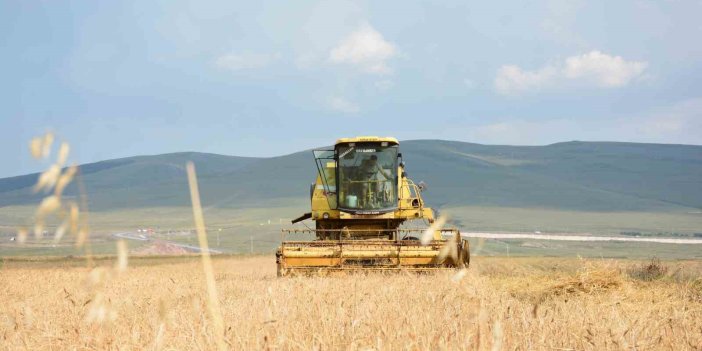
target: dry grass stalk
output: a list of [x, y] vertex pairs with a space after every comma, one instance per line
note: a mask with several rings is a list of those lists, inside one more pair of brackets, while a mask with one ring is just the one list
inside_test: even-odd
[[456, 272], [452, 277], [451, 280], [457, 283], [461, 281], [467, 275], [468, 271], [468, 269], [466, 268], [462, 268]]
[[[48, 169], [41, 173], [33, 189], [36, 192], [43, 191], [47, 194], [53, 190], [53, 194], [44, 197], [37, 208], [34, 220], [34, 234], [37, 239], [41, 239], [44, 233], [47, 216], [55, 214], [62, 220], [60, 225], [55, 231], [53, 240], [55, 244], [59, 242], [68, 230], [77, 235], [79, 233], [77, 221], [78, 221], [78, 209], [77, 205], [73, 203], [65, 204], [61, 202], [61, 197], [66, 187], [73, 179], [77, 171], [77, 166], [68, 167], [62, 174], [62, 168], [68, 158], [70, 147], [67, 142], [62, 142], [60, 146], [56, 162], [50, 165]], [[43, 136], [33, 138], [30, 143], [30, 150], [34, 158], [45, 158], [49, 157], [54, 139], [53, 133], [47, 133]], [[20, 235], [20, 242], [26, 241], [26, 235]]]
[[498, 351], [502, 350], [502, 346], [504, 334], [503, 335], [502, 324], [499, 319], [494, 322], [493, 331], [492, 347], [491, 350], [494, 351]]
[[458, 237], [453, 237], [450, 239], [445, 241], [440, 250], [437, 258], [438, 258], [439, 262], [443, 262], [445, 259], [450, 258], [450, 262], [457, 264], [459, 263], [457, 245], [457, 240], [460, 240], [460, 236]]
[[44, 136], [38, 137], [33, 138], [30, 142], [30, 151], [32, 156], [36, 159], [44, 158], [48, 158], [50, 154], [52, 144], [54, 140], [54, 136], [52, 132], [47, 132]]
[[36, 213], [39, 218], [43, 217], [55, 211], [60, 208], [61, 204], [59, 199], [56, 195], [52, 195], [44, 198], [38, 207]]
[[192, 162], [188, 162], [186, 167], [188, 176], [188, 180], [191, 196], [194, 219], [199, 242], [208, 295], [208, 307], [214, 326], [215, 340], [218, 350], [227, 350], [224, 341], [224, 325], [219, 304], [219, 300], [217, 292], [205, 227], [204, 218], [202, 211], [195, 167]]
[[35, 193], [43, 190], [47, 193], [56, 183], [59, 177], [61, 172], [61, 168], [57, 165], [51, 165], [47, 170], [41, 173], [37, 182], [33, 189]]
[[475, 249], [471, 250], [471, 255], [479, 255], [484, 247], [485, 243], [485, 239], [483, 238], [479, 238], [476, 247], [475, 245]]
[[101, 293], [97, 293], [92, 299], [89, 303], [88, 311], [85, 317], [85, 321], [89, 324], [101, 324], [107, 322], [113, 322], [117, 319], [117, 315], [116, 311], [112, 307], [111, 302], [105, 298], [105, 296]]
[[62, 142], [59, 148], [59, 151], [57, 160], [57, 164], [61, 166], [65, 165], [66, 162], [70, 151], [70, 147], [68, 143], [66, 142]]
[[158, 316], [159, 324], [157, 332], [154, 341], [153, 345], [154, 350], [162, 350], [164, 341], [164, 336], [166, 329], [166, 324], [168, 316], [168, 308], [164, 299], [159, 299], [158, 312]]
[[25, 243], [28, 236], [28, 230], [25, 228], [18, 228], [17, 233], [17, 241], [21, 244]]
[[80, 248], [84, 246], [86, 242], [88, 237], [88, 232], [89, 234], [87, 227], [83, 226], [79, 227], [76, 237], [75, 246], [75, 247]]
[[54, 244], [58, 244], [65, 234], [70, 224], [69, 225], [69, 220], [67, 217], [56, 230], [54, 235], [54, 239], [53, 240]]
[[61, 205], [59, 198], [54, 195], [52, 195], [44, 198], [38, 207], [36, 212], [35, 219], [35, 227], [34, 232], [37, 239], [41, 238], [43, 235], [45, 224], [45, 218], [59, 209]]
[[117, 261], [114, 269], [118, 272], [123, 272], [127, 270], [128, 264], [128, 248], [126, 240], [118, 240], [116, 246], [117, 244]]
[[434, 238], [435, 233], [437, 230], [441, 230], [446, 222], [446, 216], [441, 216], [431, 224], [424, 232], [421, 238], [420, 238], [422, 245], [428, 245]]
[[42, 145], [43, 139], [40, 137], [34, 137], [30, 142], [30, 151], [32, 156], [36, 159], [40, 159], [42, 156]]
[[66, 171], [62, 174], [61, 174], [56, 182], [54, 190], [55, 195], [59, 197], [62, 195], [63, 191], [68, 184], [73, 180], [73, 178], [77, 171], [77, 167], [75, 165], [66, 169]]
[[41, 156], [44, 158], [48, 158], [50, 156], [51, 150], [52, 145], [54, 140], [54, 134], [50, 132], [47, 132], [44, 136], [42, 142]]
[[[67, 142], [62, 142], [59, 149], [56, 162], [50, 165], [38, 178], [37, 182], [33, 188], [35, 192], [43, 191], [49, 194], [53, 189], [53, 194], [44, 197], [37, 208], [34, 220], [34, 234], [37, 239], [42, 239], [45, 230], [47, 217], [55, 214], [61, 222], [54, 234], [53, 241], [56, 245], [63, 237], [69, 231], [76, 236], [76, 246], [81, 247], [86, 243], [88, 233], [87, 224], [84, 216], [82, 226], [79, 220], [79, 207], [75, 202], [62, 203], [62, 196], [64, 191], [74, 178], [78, 171], [77, 166], [68, 167], [62, 173], [62, 168], [67, 161], [71, 149]], [[38, 159], [50, 157], [51, 149], [55, 136], [51, 133], [47, 133], [43, 136], [33, 138], [30, 143], [30, 149], [32, 156]], [[25, 242], [27, 235], [17, 235], [21, 243]], [[81, 188], [81, 194], [84, 199], [84, 189]], [[25, 234], [20, 229], [17, 234]]]
[[76, 234], [78, 233], [79, 219], [79, 209], [77, 204], [73, 203], [70, 204], [69, 217], [70, 229], [72, 233]]

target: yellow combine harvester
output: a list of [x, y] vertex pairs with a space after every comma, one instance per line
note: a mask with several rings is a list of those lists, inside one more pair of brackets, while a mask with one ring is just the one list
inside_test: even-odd
[[[332, 150], [315, 150], [314, 155], [318, 171], [317, 179], [310, 189], [311, 211], [291, 222], [295, 223], [312, 218], [316, 223], [316, 228], [283, 230], [283, 241], [276, 254], [278, 276], [300, 273], [325, 273], [331, 271], [362, 270], [396, 270], [429, 271], [454, 267], [466, 267], [470, 261], [468, 241], [461, 240], [460, 233], [456, 229], [442, 230], [439, 221], [427, 229], [404, 229], [399, 226], [407, 220], [425, 220], [434, 224], [434, 214], [431, 208], [425, 207], [421, 194], [422, 187], [415, 184], [406, 175], [397, 139], [388, 137], [357, 137], [339, 139]], [[314, 234], [316, 239], [311, 241], [286, 241], [288, 236]]]

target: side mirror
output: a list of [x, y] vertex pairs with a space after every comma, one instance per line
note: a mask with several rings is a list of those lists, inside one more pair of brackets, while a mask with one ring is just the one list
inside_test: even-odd
[[420, 191], [421, 192], [422, 192], [427, 189], [427, 186], [425, 182], [423, 181], [421, 181], [417, 184]]

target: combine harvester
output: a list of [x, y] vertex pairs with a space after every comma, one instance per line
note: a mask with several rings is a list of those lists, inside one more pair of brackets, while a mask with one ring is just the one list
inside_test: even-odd
[[[294, 274], [323, 274], [336, 271], [429, 271], [468, 266], [470, 257], [468, 241], [462, 240], [458, 229], [441, 229], [442, 219], [434, 221], [434, 214], [431, 208], [426, 207], [420, 194], [423, 188], [407, 178], [397, 139], [388, 137], [358, 137], [338, 139], [333, 150], [313, 150], [318, 172], [317, 180], [310, 188], [311, 211], [292, 221], [293, 224], [308, 219], [315, 220], [316, 229], [284, 229], [282, 243], [276, 254], [278, 277]], [[433, 224], [428, 228], [420, 229], [399, 228], [407, 220], [425, 220]], [[287, 241], [287, 236], [315, 234], [315, 241]]]

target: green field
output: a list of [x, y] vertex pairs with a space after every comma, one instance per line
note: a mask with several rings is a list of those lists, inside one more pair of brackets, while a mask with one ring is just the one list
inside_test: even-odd
[[702, 233], [702, 212], [692, 211], [656, 212], [636, 211], [599, 212], [527, 208], [462, 206], [449, 208], [443, 211], [454, 221], [455, 225], [465, 230], [480, 231], [503, 231], [526, 232], [540, 231], [544, 233], [589, 233], [601, 235], [618, 235], [624, 232], [637, 232], [643, 235], [660, 235], [664, 236], [677, 235], [691, 236], [697, 233]]
[[[441, 213], [449, 216], [450, 224], [465, 231], [568, 233], [589, 233], [595, 235], [616, 235], [623, 231], [635, 231], [643, 234], [668, 236], [672, 233], [679, 235], [690, 235], [702, 231], [702, 215], [697, 213], [675, 212], [597, 212], [467, 206], [443, 209]], [[295, 206], [267, 208], [237, 209], [204, 208], [210, 247], [229, 253], [267, 252], [272, 253], [281, 239], [281, 229], [293, 227], [304, 228], [304, 224], [289, 225], [290, 219], [295, 218], [308, 209], [306, 201], [290, 200]], [[702, 248], [696, 245], [655, 244], [651, 243], [567, 242], [530, 240], [472, 240], [473, 255], [620, 257], [638, 258], [657, 257], [672, 259], [702, 258]], [[189, 207], [162, 207], [156, 208], [90, 212], [89, 219], [92, 231], [91, 238], [91, 252], [95, 254], [113, 254], [115, 249], [113, 233], [149, 228], [154, 229], [156, 238], [193, 245], [197, 245], [197, 237], [189, 231], [193, 230], [192, 211]], [[48, 238], [38, 241], [32, 238], [24, 245], [8, 241], [14, 235], [16, 226], [32, 222], [34, 208], [29, 206], [4, 207], [0, 213], [0, 221], [11, 224], [0, 228], [0, 253], [5, 256], [44, 255], [56, 256], [81, 255], [84, 251], [73, 248], [73, 237], [67, 236], [57, 246]], [[128, 241], [129, 249], [137, 249], [145, 243], [138, 241]], [[407, 226], [424, 226], [420, 221]], [[290, 239], [309, 239], [309, 237], [298, 236]], [[307, 226], [314, 227], [314, 222], [307, 221]]]

